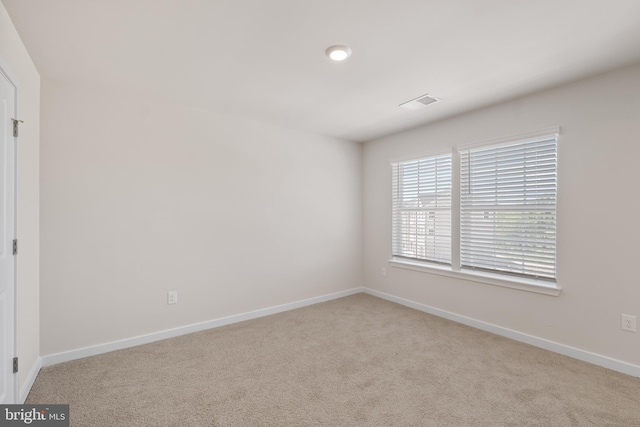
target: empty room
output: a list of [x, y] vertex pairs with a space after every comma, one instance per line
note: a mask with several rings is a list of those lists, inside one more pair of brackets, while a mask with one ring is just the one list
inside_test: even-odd
[[169, 426], [640, 426], [640, 279], [638, 273], [640, 227], [632, 222], [640, 210], [640, 2], [636, 0], [400, 0], [396, 1], [208, 0], [0, 0], [0, 201], [0, 425]]

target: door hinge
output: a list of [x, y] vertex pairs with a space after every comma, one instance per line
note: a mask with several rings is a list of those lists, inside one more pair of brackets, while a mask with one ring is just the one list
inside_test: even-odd
[[18, 373], [18, 357], [14, 357], [13, 360], [13, 373]]
[[18, 253], [18, 241], [19, 240], [15, 239], [13, 241], [13, 255], [17, 255]]
[[19, 123], [23, 123], [23, 121], [21, 120], [16, 119], [12, 119], [13, 125], [13, 137], [18, 137], [19, 135]]

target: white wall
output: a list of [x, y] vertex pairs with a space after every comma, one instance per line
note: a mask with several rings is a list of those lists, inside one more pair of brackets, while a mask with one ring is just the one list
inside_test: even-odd
[[[364, 148], [364, 256], [365, 286], [423, 304], [640, 366], [640, 334], [620, 330], [620, 313], [640, 316], [640, 278], [638, 271], [640, 228], [635, 223], [640, 207], [640, 70], [640, 64], [574, 83], [367, 143]], [[554, 297], [390, 267], [387, 262], [391, 255], [391, 197], [389, 159], [428, 151], [432, 149], [485, 140], [537, 130], [560, 124], [558, 180], [558, 283], [564, 289], [559, 297]], [[387, 277], [380, 277], [380, 267], [389, 267]]]
[[[42, 249], [41, 354], [47, 355], [223, 317], [361, 286], [362, 226], [361, 145], [219, 114], [144, 100], [110, 91], [63, 84], [43, 79], [42, 102]], [[167, 306], [167, 291], [178, 290], [179, 304]]]
[[17, 323], [18, 355], [20, 361], [19, 390], [24, 392], [28, 376], [36, 365], [39, 355], [39, 175], [40, 76], [3, 6], [0, 2], [0, 57], [18, 86], [18, 114], [24, 122], [20, 129], [18, 164], [18, 177], [17, 234], [20, 244], [17, 266], [18, 290]]

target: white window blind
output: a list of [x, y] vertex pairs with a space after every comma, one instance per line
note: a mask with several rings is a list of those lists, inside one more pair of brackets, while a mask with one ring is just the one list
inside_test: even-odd
[[448, 264], [451, 264], [451, 201], [452, 179], [452, 154], [446, 154], [437, 156], [400, 162], [392, 163], [392, 200], [393, 234], [392, 251], [394, 256], [404, 258]]
[[468, 149], [460, 152], [460, 254], [461, 268], [467, 268], [514, 274], [542, 279], [555, 280], [556, 274], [556, 205], [557, 183], [557, 136], [550, 136], [521, 142]]

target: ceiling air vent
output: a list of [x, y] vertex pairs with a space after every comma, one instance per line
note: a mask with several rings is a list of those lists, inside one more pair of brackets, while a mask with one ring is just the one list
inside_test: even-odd
[[427, 94], [414, 99], [401, 104], [399, 106], [411, 110], [415, 110], [423, 108], [428, 105], [436, 102], [440, 100], [434, 96], [429, 94]]

